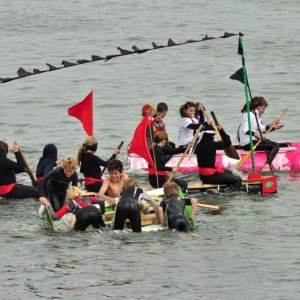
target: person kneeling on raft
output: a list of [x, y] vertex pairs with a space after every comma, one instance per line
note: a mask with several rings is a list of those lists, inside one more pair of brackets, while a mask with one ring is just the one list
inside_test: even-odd
[[[165, 227], [167, 222], [167, 227], [170, 229], [175, 229], [179, 231], [187, 232], [192, 231], [192, 229], [188, 218], [185, 214], [185, 205], [192, 205], [192, 210], [191, 215], [188, 217], [193, 220], [195, 216], [197, 204], [197, 200], [193, 198], [181, 198], [178, 196], [179, 192], [179, 186], [174, 182], [164, 184], [164, 193], [165, 197], [163, 199], [160, 203], [158, 209], [158, 214], [160, 223], [162, 227]], [[166, 223], [165, 221], [164, 212], [166, 215]]]
[[133, 232], [141, 232], [141, 220], [140, 207], [142, 207], [142, 201], [145, 200], [156, 210], [157, 206], [155, 202], [146, 194], [144, 193], [142, 189], [138, 187], [138, 182], [132, 178], [128, 178], [124, 183], [124, 188], [117, 203], [113, 223], [113, 230], [123, 230], [126, 219], [129, 219]]
[[[48, 207], [51, 216], [53, 220], [59, 219], [68, 213], [75, 214], [71, 221], [69, 228], [79, 231], [85, 231], [88, 226], [92, 225], [95, 229], [99, 229], [102, 227], [106, 227], [101, 214], [105, 213], [104, 209], [104, 202], [101, 200], [98, 201], [93, 199], [92, 197], [81, 197], [81, 190], [75, 186], [70, 186], [67, 191], [67, 196], [68, 202], [61, 209], [56, 212], [53, 209], [49, 201], [46, 198], [40, 199], [40, 203]], [[97, 207], [93, 205], [93, 202], [99, 204], [101, 208], [101, 213]], [[101, 204], [99, 201], [102, 201]]]

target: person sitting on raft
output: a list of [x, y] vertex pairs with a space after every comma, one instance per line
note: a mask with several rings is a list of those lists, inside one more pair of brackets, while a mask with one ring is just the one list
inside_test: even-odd
[[[270, 171], [270, 167], [275, 157], [279, 150], [279, 145], [275, 142], [270, 140], [263, 137], [262, 133], [264, 133], [270, 129], [273, 125], [273, 130], [280, 129], [284, 126], [279, 124], [279, 120], [276, 120], [272, 123], [266, 126], [262, 124], [261, 116], [265, 111], [268, 105], [267, 101], [262, 97], [255, 97], [251, 100], [250, 107], [250, 121], [252, 133], [253, 143], [253, 147], [259, 140], [263, 139], [254, 150], [267, 151], [268, 153], [267, 159], [263, 167], [262, 171]], [[244, 113], [240, 126], [238, 130], [238, 139], [240, 143], [244, 150], [249, 151], [250, 149], [250, 140], [249, 131], [248, 116], [246, 106], [245, 104], [241, 112]]]
[[56, 168], [60, 161], [58, 161], [57, 156], [57, 147], [53, 144], [48, 144], [44, 147], [42, 156], [39, 160], [36, 171], [36, 177], [38, 185], [41, 181], [43, 176], [47, 174], [53, 170], [55, 168]]
[[100, 229], [102, 227], [106, 227], [101, 214], [105, 213], [104, 202], [101, 202], [101, 213], [97, 207], [92, 204], [100, 204], [98, 200], [93, 197], [81, 197], [82, 193], [80, 189], [76, 186], [70, 186], [66, 192], [68, 202], [59, 210], [55, 212], [50, 203], [46, 198], [41, 198], [39, 202], [49, 208], [50, 215], [53, 220], [57, 220], [63, 217], [68, 213], [72, 213], [74, 216], [70, 218], [70, 222], [67, 229], [73, 229], [79, 231], [85, 231], [88, 226], [91, 225], [96, 229]]
[[11, 149], [15, 156], [17, 163], [7, 158], [8, 151], [9, 149], [8, 145], [4, 142], [0, 140], [0, 194], [2, 197], [9, 198], [21, 199], [28, 198], [38, 198], [39, 196], [37, 189], [31, 186], [23, 185], [16, 183], [16, 174], [26, 172], [25, 164], [20, 151], [20, 147], [18, 143], [14, 142]]
[[[178, 140], [179, 148], [187, 149], [186, 148], [188, 147], [188, 143], [192, 141], [194, 133], [200, 126], [205, 124], [208, 122], [204, 122], [204, 118], [203, 111], [200, 115], [199, 119], [195, 118], [196, 106], [196, 104], [192, 102], [186, 102], [185, 104], [180, 107], [181, 123], [180, 121], [179, 134]], [[199, 106], [197, 107], [203, 107], [204, 110], [204, 106], [202, 104]]]
[[77, 162], [73, 157], [68, 157], [62, 161], [62, 165], [45, 175], [39, 185], [40, 197], [40, 202], [43, 198], [47, 200], [49, 199], [52, 207], [55, 212], [59, 210], [64, 206], [65, 200], [66, 190], [68, 189], [69, 185], [76, 186], [78, 182], [78, 176], [76, 172], [77, 166]]
[[103, 181], [103, 183], [98, 194], [98, 197], [102, 199], [107, 201], [110, 206], [115, 206], [116, 204], [116, 200], [120, 195], [123, 189], [125, 180], [128, 179], [128, 175], [125, 173], [123, 173], [123, 165], [121, 161], [117, 159], [113, 159], [109, 161], [108, 160], [107, 167], [109, 173], [109, 177]]
[[216, 150], [222, 150], [231, 145], [231, 139], [226, 133], [221, 125], [217, 126], [222, 139], [221, 141], [214, 141], [215, 131], [212, 126], [207, 124], [204, 127], [202, 131], [202, 135], [196, 147], [195, 152], [197, 159], [199, 170], [199, 176], [201, 181], [205, 184], [222, 184], [226, 185], [231, 186], [233, 190], [239, 190], [241, 185], [242, 181], [241, 177], [233, 174], [231, 170], [227, 169], [216, 168], [215, 164], [216, 162]]
[[97, 150], [98, 143], [96, 139], [92, 136], [88, 136], [80, 147], [77, 158], [78, 164], [80, 167], [80, 172], [84, 174], [85, 180], [85, 190], [92, 192], [99, 192], [103, 182], [103, 180], [101, 177], [101, 166], [107, 167], [107, 162], [112, 159], [115, 159], [120, 152], [120, 150], [116, 148], [113, 155], [106, 161], [94, 154]]
[[[176, 148], [166, 147], [168, 136], [165, 132], [159, 131], [154, 134], [153, 143], [149, 151], [152, 157], [154, 162], [156, 165], [156, 169], [154, 169], [149, 166], [148, 175], [149, 182], [152, 187], [157, 188], [161, 188], [164, 184], [168, 178], [168, 172], [172, 172], [176, 174], [180, 168], [176, 167], [171, 168], [166, 166], [167, 156], [184, 152], [184, 148]], [[175, 178], [172, 180], [177, 183], [181, 188], [184, 193], [186, 192], [188, 183], [184, 180]]]
[[113, 228], [115, 230], [123, 230], [124, 228], [125, 222], [127, 218], [129, 219], [131, 226], [133, 232], [141, 232], [141, 220], [140, 207], [142, 203], [142, 200], [146, 200], [156, 211], [157, 207], [155, 202], [145, 193], [144, 193], [142, 188], [140, 188], [137, 181], [129, 177], [124, 183], [124, 188], [120, 195], [120, 196], [117, 202], [115, 214], [114, 213]]
[[[181, 198], [177, 195], [179, 195], [179, 189], [178, 185], [174, 182], [164, 184], [164, 198], [160, 203], [158, 209], [158, 214], [160, 223], [162, 227], [166, 227], [166, 224], [169, 229], [175, 229], [179, 231], [183, 231], [185, 232], [192, 231], [192, 229], [188, 218], [185, 214], [185, 205], [191, 205], [192, 207], [191, 215], [188, 217], [194, 221], [197, 205], [197, 200], [193, 198]], [[166, 221], [164, 216], [166, 213]]]

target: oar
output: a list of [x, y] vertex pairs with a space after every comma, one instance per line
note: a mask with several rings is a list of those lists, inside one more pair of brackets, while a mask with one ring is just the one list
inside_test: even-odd
[[[273, 129], [275, 125], [275, 121], [278, 120], [280, 121], [286, 113], [288, 110], [288, 108], [286, 108], [280, 115], [279, 117], [272, 122], [272, 125], [264, 135], [264, 137]], [[251, 150], [249, 150], [239, 161], [237, 164], [238, 167], [241, 167], [246, 160], [248, 159], [251, 154]], [[253, 147], [253, 152], [257, 147], [263, 140], [264, 139], [260, 139]]]
[[[107, 168], [108, 167], [104, 167], [101, 172], [100, 175], [100, 179], [106, 170]], [[121, 141], [121, 142], [117, 148], [119, 150], [120, 150], [124, 143], [124, 141]]]
[[[199, 134], [203, 127], [203, 125], [200, 125], [198, 129], [196, 131], [192, 139], [192, 140], [188, 146], [185, 150], [181, 157], [176, 166], [176, 168], [180, 168], [179, 167], [192, 146], [191, 144], [194, 144]], [[168, 178], [165, 183], [170, 183], [172, 180], [175, 174], [172, 172], [170, 176]]]
[[36, 179], [31, 170], [31, 169], [28, 164], [21, 150], [19, 150], [20, 154], [24, 164], [25, 164], [25, 167], [28, 174], [31, 180], [32, 184], [32, 186], [37, 187], [37, 183]]
[[[214, 205], [206, 204], [198, 202], [197, 205], [197, 207], [205, 208], [213, 210], [220, 210], [220, 206], [218, 205]], [[161, 198], [156, 196], [150, 196], [153, 200], [157, 202], [162, 200], [161, 199]]]
[[[240, 157], [233, 145], [230, 145], [224, 149], [225, 154], [230, 158], [235, 159], [240, 159]], [[215, 125], [214, 127], [216, 132], [218, 132], [218, 136], [221, 141], [222, 139], [218, 130], [216, 126], [219, 126], [220, 125], [218, 121], [214, 112], [212, 111], [211, 110], [212, 119], [213, 117], [216, 127]]]

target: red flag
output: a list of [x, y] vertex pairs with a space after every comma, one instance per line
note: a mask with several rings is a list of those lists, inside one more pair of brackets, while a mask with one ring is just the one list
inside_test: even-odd
[[80, 120], [82, 124], [82, 125], [88, 136], [93, 136], [93, 89], [85, 98], [85, 99], [78, 103], [68, 109], [68, 115], [72, 116]]
[[151, 167], [155, 169], [155, 165], [149, 151], [149, 148], [147, 139], [147, 135], [149, 135], [149, 129], [151, 129], [150, 123], [149, 120], [149, 116], [144, 116], [144, 117], [136, 129], [133, 137], [132, 142], [128, 150], [129, 153], [133, 153], [138, 155], [145, 159]]

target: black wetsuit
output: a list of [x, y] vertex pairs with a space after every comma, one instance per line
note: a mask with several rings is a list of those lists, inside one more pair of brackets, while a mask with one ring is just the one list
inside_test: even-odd
[[[231, 145], [231, 141], [229, 136], [225, 132], [222, 128], [219, 132], [223, 141], [214, 141], [214, 136], [210, 134], [204, 133], [202, 138], [196, 147], [195, 151], [197, 158], [199, 170], [199, 176], [201, 180], [204, 184], [223, 184], [231, 186], [235, 189], [239, 189], [241, 185], [242, 179], [238, 176], [233, 174], [230, 170], [226, 169], [219, 170], [215, 168], [216, 156], [216, 150], [222, 150]], [[213, 174], [205, 174], [205, 171], [201, 172], [201, 168], [204, 169], [215, 169]]]
[[78, 176], [76, 172], [70, 177], [68, 177], [64, 174], [64, 170], [62, 167], [58, 167], [52, 171], [44, 176], [39, 186], [40, 196], [48, 198], [55, 212], [62, 208], [65, 202], [66, 191], [71, 183], [72, 186], [77, 186], [78, 180]]
[[107, 161], [103, 160], [91, 152], [83, 152], [81, 162], [80, 172], [83, 173], [84, 177], [87, 178], [95, 179], [95, 182], [90, 184], [85, 183], [85, 188], [87, 191], [94, 192], [99, 192], [103, 182], [100, 175], [101, 173], [101, 166], [106, 167], [109, 160], [113, 159], [117, 156], [114, 153], [108, 161]]
[[167, 215], [168, 224], [168, 228], [177, 230], [187, 232], [192, 230], [188, 219], [185, 215], [185, 205], [191, 205], [191, 199], [189, 198], [180, 198], [176, 195], [174, 193], [173, 195], [166, 197], [164, 197], [160, 204], [160, 206]]
[[141, 219], [139, 205], [140, 201], [143, 199], [147, 201], [156, 209], [156, 205], [150, 197], [145, 194], [141, 188], [129, 187], [122, 192], [116, 206], [116, 210], [114, 218], [114, 224], [113, 228], [116, 230], [123, 230], [126, 218], [130, 220], [131, 227], [134, 232], [141, 232]]
[[76, 197], [76, 198], [68, 202], [68, 204], [64, 205], [59, 211], [55, 212], [51, 206], [49, 209], [50, 213], [53, 220], [59, 219], [60, 218], [67, 213], [73, 213], [76, 217], [76, 221], [74, 226], [74, 230], [85, 231], [88, 226], [91, 225], [95, 228], [99, 229], [101, 227], [106, 227], [99, 210], [97, 207], [93, 206], [94, 203], [100, 204], [102, 210], [103, 209], [104, 201], [99, 199], [95, 200], [91, 200], [90, 197]]
[[[166, 181], [168, 177], [168, 173], [166, 172], [172, 172], [172, 168], [166, 166], [167, 158], [167, 156], [184, 152], [184, 148], [172, 148], [168, 146], [166, 146], [163, 148], [157, 145], [154, 147], [154, 153], [155, 157], [153, 160], [156, 165], [156, 168], [158, 172], [158, 174], [156, 177], [155, 171], [151, 170], [149, 170], [149, 175], [148, 177], [150, 185], [155, 188], [159, 188], [163, 186], [163, 185]], [[187, 188], [187, 182], [184, 180], [176, 178], [173, 178], [173, 181], [178, 184], [181, 188], [183, 192], [186, 192]], [[153, 159], [153, 151], [151, 150], [150, 149], [150, 153]], [[163, 172], [163, 175], [160, 175], [161, 171]], [[151, 169], [150, 166], [148, 167]], [[151, 171], [152, 174], [150, 174]]]
[[[21, 199], [28, 198], [38, 198], [38, 192], [36, 188], [29, 186], [18, 184], [16, 182], [16, 174], [19, 173], [25, 172], [25, 165], [22, 159], [21, 153], [19, 152], [14, 152], [17, 162], [15, 162], [5, 157], [0, 157], [0, 194], [2, 197], [9, 198]], [[7, 186], [11, 187], [7, 193]]]

